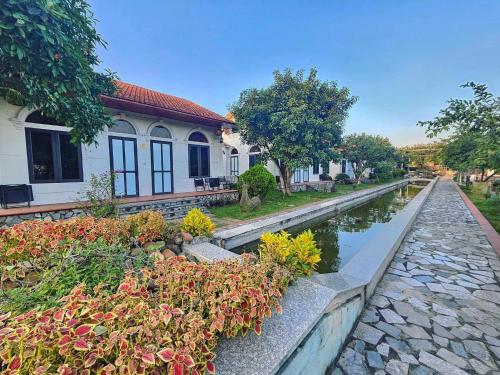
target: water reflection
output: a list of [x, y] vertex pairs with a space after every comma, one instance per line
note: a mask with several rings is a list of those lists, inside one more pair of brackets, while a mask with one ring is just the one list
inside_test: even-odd
[[[309, 228], [313, 231], [319, 246], [322, 250], [322, 260], [318, 266], [318, 272], [322, 273], [335, 272], [350, 260], [377, 232], [422, 189], [417, 187], [407, 186], [397, 190], [387, 193], [376, 199], [367, 203], [331, 217], [322, 219], [318, 222], [310, 222], [288, 229], [292, 233], [297, 233]], [[258, 243], [252, 243], [233, 251], [240, 252], [256, 251]]]

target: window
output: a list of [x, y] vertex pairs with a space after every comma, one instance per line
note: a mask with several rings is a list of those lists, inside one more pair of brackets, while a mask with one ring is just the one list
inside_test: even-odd
[[189, 141], [193, 142], [208, 143], [208, 141], [204, 134], [203, 134], [200, 132], [193, 132], [189, 137]]
[[47, 183], [70, 182], [79, 182], [83, 181], [81, 146], [71, 143], [71, 135], [67, 132], [51, 131], [42, 129], [26, 128], [26, 135], [29, 175], [30, 183]]
[[347, 161], [346, 159], [342, 159], [341, 164], [341, 173], [345, 174], [347, 169]]
[[170, 131], [166, 128], [162, 126], [157, 126], [153, 128], [150, 135], [153, 137], [164, 138], [172, 138]]
[[231, 151], [230, 162], [230, 175], [234, 176], [238, 176], [239, 174], [239, 153], [237, 149], [235, 148], [234, 147]]
[[257, 146], [252, 146], [249, 151], [249, 167], [252, 167], [258, 163], [259, 163], [260, 148]]
[[189, 171], [189, 177], [192, 178], [209, 177], [210, 173], [209, 164], [210, 166], [209, 150], [208, 146], [197, 145], [189, 144], [188, 147]]
[[108, 128], [110, 132], [118, 133], [131, 134], [136, 134], [135, 128], [127, 121], [125, 120], [115, 120], [113, 123], [112, 127]]
[[294, 183], [300, 183], [301, 171], [301, 170], [297, 168], [298, 169], [295, 169], [293, 173], [294, 173]]
[[308, 168], [303, 170], [303, 182], [309, 182], [309, 170]]
[[139, 190], [137, 169], [137, 146], [135, 138], [130, 138], [111, 136], [109, 137], [110, 157], [110, 164], [114, 182], [113, 185], [113, 193], [116, 197], [137, 196]]
[[314, 159], [313, 162], [313, 173], [314, 175], [319, 174], [319, 161], [318, 159]]

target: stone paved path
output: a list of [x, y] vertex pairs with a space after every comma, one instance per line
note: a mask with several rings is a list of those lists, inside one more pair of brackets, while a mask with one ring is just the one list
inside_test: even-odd
[[487, 241], [483, 233], [450, 181], [442, 180], [437, 183], [368, 304], [346, 347], [340, 357], [332, 374], [429, 374], [434, 373], [453, 374], [500, 374], [500, 261]]

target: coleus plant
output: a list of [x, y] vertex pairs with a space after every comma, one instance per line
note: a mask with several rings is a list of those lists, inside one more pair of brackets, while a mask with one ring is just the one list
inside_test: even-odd
[[224, 261], [210, 264], [189, 262], [183, 257], [175, 257], [157, 262], [153, 270], [144, 270], [141, 275], [127, 275], [114, 294], [104, 294], [97, 287], [93, 296], [84, 295], [84, 286], [76, 287], [69, 296], [63, 297], [61, 306], [43, 311], [33, 310], [18, 316], [0, 315], [0, 356], [2, 373], [9, 374], [21, 373], [40, 374], [52, 373], [67, 374], [199, 374], [215, 372], [214, 351], [219, 336], [233, 337], [240, 332], [244, 334], [253, 329], [257, 334], [261, 334], [263, 318], [271, 316], [273, 309], [281, 312], [279, 300], [290, 278], [284, 269], [267, 263], [261, 264], [252, 256], [244, 256], [242, 260]]

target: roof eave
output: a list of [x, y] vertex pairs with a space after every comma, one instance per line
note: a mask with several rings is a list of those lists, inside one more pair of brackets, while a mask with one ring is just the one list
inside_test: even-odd
[[188, 122], [207, 126], [220, 127], [224, 125], [232, 127], [234, 123], [227, 119], [220, 120], [191, 114], [183, 112], [172, 110], [135, 102], [123, 99], [101, 95], [100, 98], [105, 107], [120, 110], [144, 114], [153, 116], [166, 118], [184, 122]]

